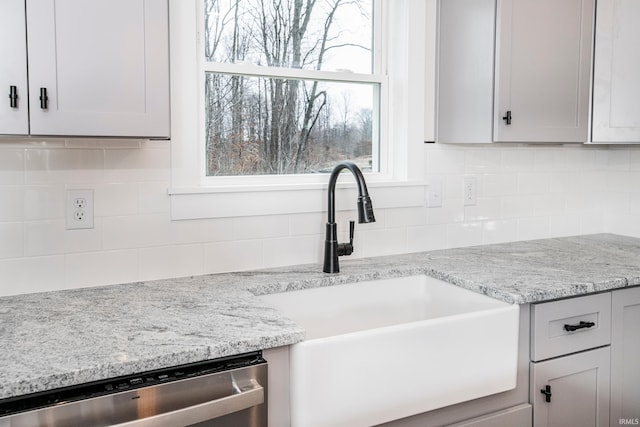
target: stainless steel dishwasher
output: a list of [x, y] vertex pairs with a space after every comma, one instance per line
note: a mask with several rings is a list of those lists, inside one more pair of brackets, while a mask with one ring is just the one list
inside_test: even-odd
[[261, 351], [243, 355], [152, 371], [17, 397], [0, 400], [0, 427], [100, 427], [104, 426], [133, 427], [181, 427], [185, 426], [210, 427], [267, 427], [267, 362], [262, 358]]

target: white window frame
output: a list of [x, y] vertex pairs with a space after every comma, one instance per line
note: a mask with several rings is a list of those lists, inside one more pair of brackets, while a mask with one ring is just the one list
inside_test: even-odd
[[[265, 68], [251, 65], [235, 65], [205, 62], [200, 46], [199, 35], [203, 28], [200, 10], [202, 0], [169, 0], [170, 15], [171, 119], [171, 215], [173, 220], [204, 218], [319, 212], [326, 210], [326, 185], [329, 175], [315, 174], [260, 176], [208, 177], [205, 172], [204, 127], [204, 70], [264, 76]], [[424, 176], [425, 102], [425, 0], [378, 0], [375, 14], [383, 31], [375, 31], [375, 42], [382, 46], [374, 63], [382, 64], [371, 75], [303, 70], [288, 70], [283, 73], [292, 78], [373, 82], [381, 84], [380, 139], [380, 172], [365, 173], [375, 208], [423, 206], [425, 202]], [[354, 190], [353, 180], [346, 178], [338, 183], [338, 197], [352, 197]], [[353, 208], [352, 204], [337, 203], [345, 209]]]

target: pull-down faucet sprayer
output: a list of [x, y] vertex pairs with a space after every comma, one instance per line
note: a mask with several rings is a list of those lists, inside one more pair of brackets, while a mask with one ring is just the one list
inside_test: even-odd
[[328, 187], [328, 221], [326, 225], [326, 233], [323, 271], [327, 273], [335, 273], [339, 272], [339, 267], [338, 256], [349, 255], [353, 252], [353, 241], [355, 224], [354, 221], [350, 221], [350, 243], [338, 243], [337, 238], [337, 225], [335, 221], [335, 188], [338, 176], [343, 169], [347, 169], [351, 171], [356, 180], [358, 191], [357, 207], [358, 211], [358, 223], [365, 223], [376, 222], [371, 201], [368, 192], [363, 174], [355, 163], [348, 161], [344, 161], [335, 166], [331, 174]]

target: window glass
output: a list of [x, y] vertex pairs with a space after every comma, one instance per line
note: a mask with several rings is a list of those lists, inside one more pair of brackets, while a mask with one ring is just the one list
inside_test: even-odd
[[[206, 172], [208, 176], [295, 174], [329, 172], [338, 161], [350, 159], [367, 171], [378, 171], [378, 138], [381, 83], [375, 79], [362, 79], [363, 74], [372, 75], [373, 41], [372, 0], [204, 0], [204, 81]], [[215, 64], [225, 64], [217, 69]]]
[[320, 70], [346, 70], [359, 73], [372, 73], [372, 0], [205, 0], [204, 50], [207, 61], [227, 63], [249, 63], [262, 66]]

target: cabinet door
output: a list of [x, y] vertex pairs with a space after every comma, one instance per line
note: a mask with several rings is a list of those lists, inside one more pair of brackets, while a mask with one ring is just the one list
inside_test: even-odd
[[[534, 408], [533, 413], [534, 427], [582, 427], [586, 426], [605, 427], [609, 424], [610, 347], [601, 348], [532, 364], [531, 375], [531, 402]], [[549, 403], [541, 390], [545, 390], [548, 386], [551, 394]]]
[[612, 300], [612, 333], [611, 356], [612, 361], [611, 380], [611, 425], [613, 426], [621, 424], [620, 420], [640, 420], [640, 287], [613, 291]]
[[496, 141], [531, 142], [586, 142], [588, 134], [589, 100], [593, 32], [594, 0], [503, 0], [498, 3], [498, 45], [496, 63], [497, 76], [494, 121], [494, 137]]
[[[27, 20], [29, 75], [31, 114], [31, 133], [35, 135], [71, 135], [167, 137], [169, 132], [168, 27], [168, 6], [165, 0], [27, 0]], [[46, 104], [41, 98], [46, 88]]]
[[596, 28], [594, 65], [592, 142], [640, 142], [640, 48], [640, 27], [638, 23], [640, 19], [640, 3], [636, 0], [609, 0], [598, 2]]
[[[25, 14], [25, 7], [24, 0], [1, 0], [0, 6], [0, 134], [28, 134], [28, 97], [26, 51]], [[15, 95], [13, 103], [10, 97]]]
[[440, 143], [487, 143], [493, 141], [493, 100], [495, 29], [495, 0], [440, 0], [438, 4], [438, 29], [436, 123], [436, 141]]

